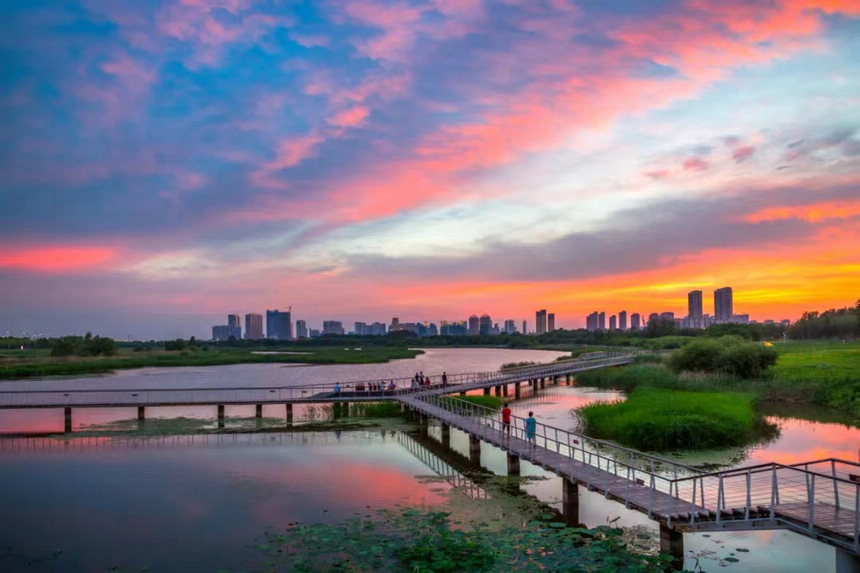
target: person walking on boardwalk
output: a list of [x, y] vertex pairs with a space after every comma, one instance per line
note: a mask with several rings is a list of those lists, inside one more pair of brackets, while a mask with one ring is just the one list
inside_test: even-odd
[[446, 372], [443, 371], [442, 380], [442, 386], [443, 388], [447, 388], [447, 383], [448, 381]]
[[534, 417], [533, 412], [529, 411], [528, 417], [525, 422], [526, 437], [533, 448], [536, 444], [536, 420]]
[[511, 410], [508, 403], [504, 403], [503, 408], [501, 412], [502, 420], [502, 426], [505, 433], [508, 438], [510, 436]]

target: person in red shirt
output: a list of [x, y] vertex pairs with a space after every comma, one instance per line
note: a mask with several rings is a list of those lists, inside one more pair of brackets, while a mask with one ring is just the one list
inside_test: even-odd
[[508, 403], [504, 403], [503, 408], [501, 412], [502, 416], [502, 424], [504, 431], [508, 436], [510, 435], [511, 417], [511, 410], [509, 407]]

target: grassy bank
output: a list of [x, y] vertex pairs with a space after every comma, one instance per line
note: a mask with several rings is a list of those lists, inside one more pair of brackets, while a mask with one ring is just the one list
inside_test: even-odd
[[835, 408], [860, 420], [860, 343], [792, 342], [785, 344], [780, 343], [773, 345], [779, 354], [779, 361], [760, 379], [743, 379], [722, 375], [683, 372], [676, 375], [660, 364], [639, 363], [626, 367], [595, 370], [578, 373], [576, 379], [578, 385], [620, 389], [628, 392], [638, 387], [651, 387], [678, 390], [754, 393], [761, 401], [815, 404]]
[[633, 391], [625, 401], [611, 404], [601, 403], [590, 405], [580, 409], [587, 434], [596, 438], [609, 439], [630, 447], [648, 451], [683, 449], [702, 449], [716, 447], [741, 446], [775, 435], [776, 428], [766, 423], [755, 411], [753, 406], [756, 396], [748, 393], [726, 392], [691, 392], [643, 387]]
[[176, 351], [157, 350], [140, 352], [124, 349], [112, 356], [54, 358], [50, 356], [50, 351], [44, 349], [0, 351], [0, 379], [8, 379], [63, 375], [79, 375], [103, 373], [116, 370], [147, 367], [212, 366], [250, 363], [357, 364], [386, 362], [393, 359], [412, 358], [423, 352], [419, 350], [384, 346], [361, 348], [323, 347], [280, 348], [267, 346], [259, 348], [194, 348], [190, 350]]
[[470, 395], [468, 396], [442, 397], [440, 400], [443, 402], [451, 402], [455, 400], [460, 400], [469, 402], [477, 405], [496, 410], [500, 409], [503, 403], [503, 399], [500, 397], [489, 395]]

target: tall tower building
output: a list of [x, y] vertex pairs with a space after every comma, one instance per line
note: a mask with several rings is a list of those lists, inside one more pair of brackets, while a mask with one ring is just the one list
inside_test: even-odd
[[555, 330], [555, 314], [550, 312], [547, 316], [547, 332], [551, 332]]
[[731, 287], [724, 287], [714, 291], [714, 297], [715, 319], [716, 323], [726, 323], [731, 322], [733, 314], [733, 293]]
[[609, 321], [609, 329], [610, 331], [614, 331], [618, 328], [617, 327], [616, 315], [611, 315]]
[[539, 335], [544, 334], [547, 330], [547, 313], [545, 309], [541, 309], [536, 312], [536, 334]]
[[623, 331], [627, 331], [627, 312], [623, 310], [621, 311], [620, 311], [618, 316], [619, 318], [619, 329]]
[[522, 334], [525, 335], [528, 333], [527, 328], [527, 321], [525, 320], [523, 320], [522, 325]]
[[469, 317], [468, 322], [468, 335], [476, 335], [480, 333], [480, 320], [478, 316], [473, 314]]
[[300, 339], [304, 339], [308, 338], [308, 331], [306, 321], [302, 320], [296, 320], [296, 337]]
[[245, 314], [245, 339], [250, 340], [260, 340], [264, 338], [263, 329], [263, 319], [262, 315], [254, 313]]
[[599, 327], [598, 324], [598, 313], [599, 312], [595, 311], [587, 316], [586, 321], [586, 329], [589, 331], [597, 331]]
[[493, 328], [493, 324], [490, 316], [484, 313], [479, 320], [479, 333], [482, 335], [489, 335]]
[[630, 319], [631, 317], [631, 330], [639, 330], [641, 327], [641, 317], [639, 313], [632, 313]]
[[283, 312], [276, 309], [266, 311], [266, 336], [268, 339], [281, 340], [292, 340], [292, 335], [291, 312]]
[[233, 327], [241, 327], [241, 318], [239, 314], [229, 314], [227, 318], [228, 318], [227, 325]]
[[606, 330], [606, 317], [605, 312], [602, 311], [598, 313], [598, 329], [601, 330]]
[[688, 311], [689, 327], [698, 329], [703, 327], [702, 321], [703, 311], [703, 293], [699, 290], [688, 292]]

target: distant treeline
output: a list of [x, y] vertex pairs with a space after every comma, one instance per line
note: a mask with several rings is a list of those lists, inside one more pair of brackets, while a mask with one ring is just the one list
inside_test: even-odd
[[830, 309], [823, 312], [813, 311], [805, 312], [799, 320], [788, 329], [788, 336], [792, 339], [798, 340], [815, 339], [855, 339], [860, 337], [860, 299], [855, 306], [838, 309]]

